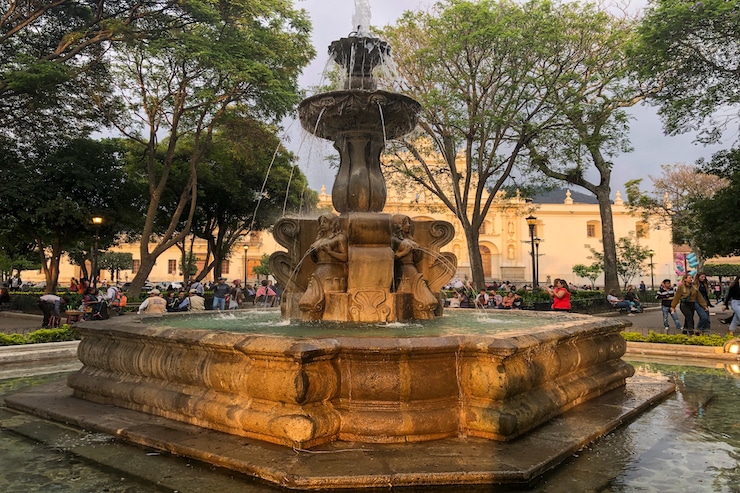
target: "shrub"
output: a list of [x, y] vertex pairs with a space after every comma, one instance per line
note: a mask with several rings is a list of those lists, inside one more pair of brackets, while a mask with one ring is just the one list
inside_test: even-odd
[[26, 336], [19, 334], [4, 334], [0, 333], [0, 346], [18, 345], [38, 343], [57, 342], [79, 340], [80, 336], [79, 332], [65, 323], [62, 327], [55, 329], [42, 329], [32, 332]]
[[690, 345], [703, 346], [719, 347], [723, 346], [726, 341], [732, 338], [732, 336], [720, 336], [715, 334], [698, 336], [689, 336], [682, 334], [671, 335], [658, 333], [651, 331], [645, 336], [638, 332], [622, 332], [622, 337], [629, 342], [644, 342], [670, 344]]

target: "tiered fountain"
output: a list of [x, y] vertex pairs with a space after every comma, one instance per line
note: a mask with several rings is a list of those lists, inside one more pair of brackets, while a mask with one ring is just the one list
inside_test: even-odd
[[382, 213], [386, 200], [386, 187], [380, 164], [380, 156], [386, 140], [401, 137], [415, 128], [420, 108], [419, 103], [402, 94], [379, 90], [373, 73], [377, 66], [390, 55], [390, 46], [380, 39], [363, 34], [361, 24], [356, 35], [333, 42], [329, 49], [330, 56], [341, 66], [345, 76], [344, 90], [322, 93], [306, 99], [299, 106], [300, 121], [305, 129], [319, 137], [331, 140], [340, 155], [340, 165], [332, 191], [332, 203], [341, 216], [326, 214], [317, 220], [285, 218], [275, 226], [275, 239], [289, 251], [277, 252], [270, 259], [271, 271], [287, 289], [282, 308], [284, 318], [307, 320], [377, 322], [432, 318], [441, 314], [441, 305], [435, 293], [454, 275], [457, 264], [455, 255], [438, 251], [454, 237], [453, 225], [444, 221], [414, 221], [403, 215], [392, 216]]
[[[402, 135], [414, 128], [420, 105], [409, 97], [376, 89], [372, 71], [391, 48], [379, 39], [357, 34], [331, 44], [330, 53], [348, 72], [344, 90], [318, 94], [302, 102], [299, 111], [303, 126], [319, 136], [333, 140], [342, 158], [331, 197], [338, 212], [315, 219], [282, 219], [276, 227], [276, 237], [289, 251], [271, 256], [270, 267], [289, 289], [282, 308], [284, 319], [319, 321], [326, 334], [305, 337], [299, 324], [277, 330], [251, 327], [246, 333], [176, 328], [123, 317], [79, 326], [83, 336], [78, 353], [84, 367], [67, 379], [74, 397], [60, 389], [5, 400], [8, 405], [249, 473], [289, 486], [311, 488], [525, 481], [555, 465], [580, 447], [623, 422], [645, 401], [615, 390], [596, 414], [610, 418], [594, 426], [577, 417], [572, 426], [561, 427], [540, 444], [533, 429], [577, 406], [581, 410], [612, 390], [623, 388], [634, 369], [620, 359], [627, 347], [620, 334], [625, 322], [569, 314], [541, 313], [499, 314], [498, 318], [533, 319], [528, 328], [495, 333], [473, 333], [458, 318], [446, 331], [404, 336], [385, 335], [376, 323], [437, 318], [442, 312], [435, 294], [455, 271], [455, 257], [438, 251], [452, 236], [452, 226], [444, 222], [421, 222], [382, 213], [387, 193], [379, 162], [385, 139]], [[343, 442], [360, 442], [361, 451], [399, 459], [392, 461], [353, 460], [349, 471], [339, 455], [297, 457], [289, 448], [340, 447]], [[426, 453], [408, 442], [426, 442], [436, 459], [428, 464], [415, 461]], [[492, 450], [488, 444], [510, 441], [513, 448]], [[370, 322], [374, 328], [366, 333], [356, 326]], [[176, 424], [164, 424], [151, 416], [168, 418]], [[352, 327], [330, 322], [358, 321]], [[243, 437], [254, 439], [246, 450]], [[668, 391], [662, 387], [647, 399]], [[264, 441], [287, 447], [264, 446]]]

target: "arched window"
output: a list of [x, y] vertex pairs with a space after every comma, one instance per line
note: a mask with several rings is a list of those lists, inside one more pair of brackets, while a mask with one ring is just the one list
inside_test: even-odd
[[601, 238], [601, 227], [599, 221], [592, 220], [587, 222], [586, 227], [586, 232], [587, 238]]
[[637, 238], [649, 238], [649, 234], [650, 228], [648, 223], [643, 221], [638, 221], [635, 225], [635, 229]]

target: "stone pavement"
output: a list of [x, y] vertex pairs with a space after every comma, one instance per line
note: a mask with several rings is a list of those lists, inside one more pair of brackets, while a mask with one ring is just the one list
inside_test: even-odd
[[[612, 314], [612, 316], [629, 317], [626, 319], [634, 325], [629, 331], [639, 332], [646, 336], [651, 331], [659, 333], [663, 333], [662, 311], [659, 306], [647, 308], [643, 313], [631, 315], [621, 314]], [[723, 336], [727, 334], [728, 325], [721, 324], [720, 320], [726, 318], [732, 312], [728, 311], [722, 311], [721, 306], [715, 305], [710, 309], [711, 333]], [[670, 328], [668, 333], [672, 335], [678, 333], [671, 318], [669, 317]], [[680, 312], [678, 316], [682, 326], [684, 317]], [[698, 320], [695, 316], [695, 325]]]

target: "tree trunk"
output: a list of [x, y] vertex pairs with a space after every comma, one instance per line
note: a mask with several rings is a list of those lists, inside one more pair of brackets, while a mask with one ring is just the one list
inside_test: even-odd
[[602, 225], [602, 241], [603, 251], [605, 292], [608, 293], [611, 289], [620, 290], [620, 285], [617, 270], [617, 265], [616, 243], [614, 235], [614, 228], [610, 196], [610, 187], [604, 185], [595, 188], [595, 194], [598, 200]]
[[475, 228], [463, 226], [463, 230], [465, 231], [466, 240], [468, 248], [473, 285], [477, 290], [486, 288], [484, 271], [479, 246], [479, 231]]
[[142, 246], [142, 251], [139, 270], [131, 281], [131, 284], [127, 292], [127, 296], [130, 298], [138, 297], [154, 266], [157, 257], [144, 251]]

